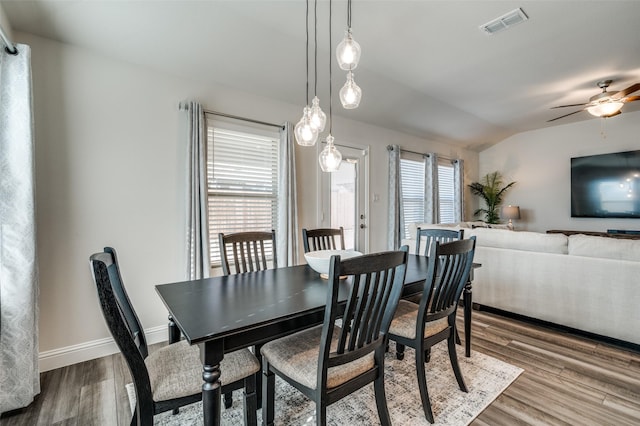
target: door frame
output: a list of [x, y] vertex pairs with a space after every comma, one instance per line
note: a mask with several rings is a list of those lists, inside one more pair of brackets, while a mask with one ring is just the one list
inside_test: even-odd
[[[356, 246], [358, 250], [364, 253], [369, 253], [370, 237], [369, 233], [370, 203], [369, 195], [370, 189], [370, 179], [369, 175], [370, 165], [370, 146], [359, 146], [354, 144], [342, 143], [336, 143], [335, 145], [342, 154], [344, 158], [357, 157], [360, 167], [356, 167], [357, 191], [355, 227], [356, 241]], [[330, 196], [328, 192], [329, 177], [330, 173], [323, 172], [318, 165], [317, 170], [318, 175], [317, 182], [317, 213], [316, 222], [318, 227], [330, 227]], [[319, 155], [325, 145], [325, 141], [317, 144], [317, 154]], [[361, 215], [365, 215], [363, 219], [358, 218]], [[360, 228], [360, 224], [364, 224], [364, 228]]]

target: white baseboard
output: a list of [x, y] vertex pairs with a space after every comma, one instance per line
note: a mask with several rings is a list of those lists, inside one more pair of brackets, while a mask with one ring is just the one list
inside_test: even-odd
[[[43, 372], [86, 361], [118, 353], [119, 349], [115, 342], [112, 338], [105, 338], [47, 351], [39, 353], [39, 366], [40, 372]], [[168, 335], [167, 326], [158, 326], [145, 330], [145, 334], [148, 345], [162, 342], [168, 340]]]

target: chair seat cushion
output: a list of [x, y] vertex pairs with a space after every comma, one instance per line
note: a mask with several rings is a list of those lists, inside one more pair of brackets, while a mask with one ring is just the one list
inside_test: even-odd
[[[203, 381], [202, 376], [203, 369], [198, 345], [191, 346], [185, 340], [165, 346], [151, 353], [145, 360], [150, 380], [154, 402], [162, 401], [196, 394], [202, 392]], [[259, 371], [260, 365], [256, 357], [247, 349], [225, 354], [220, 366], [221, 372], [220, 380], [222, 384], [233, 383]]]
[[[311, 389], [316, 389], [318, 362], [322, 330], [322, 325], [266, 343], [261, 349], [262, 357], [284, 375]], [[365, 356], [351, 362], [327, 369], [327, 388], [334, 388], [366, 372], [375, 366], [374, 353], [372, 352]], [[337, 345], [337, 340], [340, 329], [337, 325], [334, 330], [330, 351], [335, 352]]]
[[[419, 305], [406, 300], [400, 300], [390, 327], [389, 332], [390, 335], [395, 335], [410, 339], [415, 339], [416, 335], [416, 325], [419, 308]], [[448, 327], [448, 320], [446, 317], [433, 321], [427, 322], [425, 326], [424, 338], [434, 335]]]

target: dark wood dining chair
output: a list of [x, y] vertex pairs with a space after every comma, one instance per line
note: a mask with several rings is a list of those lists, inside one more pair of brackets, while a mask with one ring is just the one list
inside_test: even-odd
[[[311, 251], [324, 250], [334, 250], [338, 249], [345, 250], [344, 233], [343, 227], [339, 228], [329, 228], [309, 229], [303, 228], [302, 231], [304, 250], [305, 254]], [[338, 247], [336, 240], [337, 238], [340, 244]]]
[[[384, 386], [384, 356], [388, 329], [402, 291], [406, 269], [408, 247], [404, 246], [402, 251], [377, 253], [351, 258], [341, 262], [339, 256], [332, 256], [330, 262], [328, 292], [323, 324], [267, 343], [262, 347], [263, 371], [262, 411], [263, 425], [274, 425], [275, 373], [315, 402], [316, 407], [316, 425], [326, 425], [326, 407], [372, 382], [374, 386], [376, 403], [381, 424], [390, 425]], [[335, 325], [341, 308], [338, 302], [338, 292], [341, 276], [347, 275], [352, 280], [342, 320], [342, 326]]]
[[[416, 243], [416, 249], [415, 254], [420, 255], [428, 255], [432, 242], [446, 243], [464, 239], [464, 229], [457, 230], [451, 229], [422, 229], [418, 226], [417, 230]], [[423, 247], [422, 253], [421, 251], [421, 247]]]
[[[118, 264], [115, 250], [107, 246], [103, 252], [94, 254], [89, 258], [100, 304], [106, 323], [124, 358], [130, 371], [136, 395], [136, 406], [130, 425], [152, 425], [155, 414], [171, 410], [202, 400], [203, 369], [198, 346], [190, 346], [184, 340], [176, 343], [167, 345], [149, 353], [143, 328], [126, 292]], [[246, 348], [225, 355], [221, 365], [221, 372], [222, 391], [227, 392], [238, 389], [244, 388], [245, 425], [256, 425], [257, 398], [256, 393], [255, 373], [260, 371], [260, 364], [254, 355]]]
[[428, 254], [428, 269], [422, 296], [419, 304], [404, 300], [400, 300], [389, 330], [389, 339], [396, 342], [396, 357], [403, 360], [405, 345], [415, 349], [416, 367], [417, 378], [425, 417], [431, 423], [435, 423], [427, 388], [425, 369], [425, 354], [436, 343], [446, 340], [448, 345], [449, 358], [460, 389], [464, 392], [468, 392], [459, 367], [456, 353], [455, 330], [456, 310], [460, 296], [469, 278], [475, 250], [475, 236], [468, 239], [441, 244], [437, 242], [431, 245]]
[[[276, 235], [274, 229], [269, 232], [251, 231], [226, 234], [222, 233], [218, 234], [222, 268], [224, 275], [228, 275], [268, 269], [270, 261], [273, 268], [277, 268]], [[232, 407], [233, 402], [232, 392], [224, 392], [224, 403], [226, 408]], [[257, 374], [258, 397], [261, 397], [261, 374]], [[260, 344], [254, 348], [254, 353], [259, 357]]]
[[[229, 275], [233, 273], [242, 273], [267, 269], [270, 260], [273, 268], [277, 268], [276, 241], [276, 235], [274, 229], [269, 232], [261, 232], [257, 231], [241, 232], [227, 234], [219, 233], [218, 235], [222, 267], [224, 275]], [[232, 264], [234, 268], [232, 272], [231, 268]]]

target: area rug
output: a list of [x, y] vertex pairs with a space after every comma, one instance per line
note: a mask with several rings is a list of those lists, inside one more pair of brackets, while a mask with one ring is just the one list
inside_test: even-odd
[[[462, 373], [469, 392], [465, 393], [459, 390], [449, 360], [445, 343], [436, 345], [432, 350], [431, 360], [426, 366], [427, 382], [436, 425], [467, 425], [476, 417], [522, 373], [522, 369], [486, 355], [473, 351], [470, 358], [464, 357], [463, 348], [458, 345], [458, 357]], [[406, 348], [404, 361], [396, 360], [393, 344], [385, 360], [385, 388], [391, 420], [395, 425], [430, 425], [424, 416], [416, 378], [414, 351], [410, 348]], [[379, 424], [373, 388], [371, 384], [327, 408], [327, 425], [366, 426]], [[315, 425], [314, 409], [315, 405], [294, 388], [276, 376], [275, 423], [279, 425]], [[182, 408], [177, 416], [169, 412], [156, 415], [153, 424], [167, 426], [202, 425], [202, 406], [200, 402]], [[233, 406], [229, 409], [222, 408], [220, 422], [224, 425], [243, 425], [242, 390], [234, 392]], [[132, 408], [135, 404], [135, 395], [132, 384], [127, 384], [127, 390]], [[262, 423], [258, 410], [258, 424]]]

